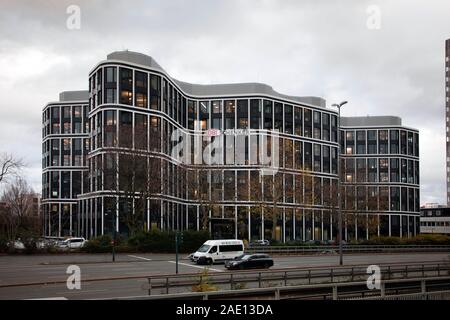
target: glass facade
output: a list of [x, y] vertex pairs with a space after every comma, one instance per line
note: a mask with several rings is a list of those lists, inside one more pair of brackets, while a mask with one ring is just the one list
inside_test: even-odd
[[50, 236], [74, 236], [79, 234], [79, 227], [80, 219], [78, 212], [77, 196], [87, 189], [83, 184], [83, 178], [88, 171], [89, 133], [90, 126], [88, 116], [89, 109], [88, 101], [68, 103], [53, 103], [46, 106], [43, 112], [42, 135], [43, 139], [42, 148], [42, 209], [44, 220], [44, 234]]
[[[191, 96], [167, 75], [151, 68], [146, 69], [129, 63], [116, 64], [105, 62], [96, 67], [89, 79], [89, 100], [81, 106], [50, 105], [44, 110], [43, 177], [43, 192], [48, 200], [48, 235], [64, 235], [66, 230], [59, 216], [69, 211], [72, 218], [68, 233], [89, 238], [112, 232], [113, 228], [125, 236], [134, 231], [156, 228], [163, 230], [209, 230], [214, 238], [267, 239], [281, 242], [314, 240], [325, 241], [337, 238], [338, 137], [341, 137], [342, 155], [343, 207], [346, 213], [345, 232], [348, 240], [365, 238], [380, 234], [385, 230], [392, 234], [392, 226], [399, 226], [398, 233], [402, 236], [408, 234], [401, 218], [390, 219], [392, 215], [406, 215], [409, 222], [418, 210], [418, 150], [416, 132], [401, 128], [345, 129], [338, 136], [337, 113], [333, 110], [265, 94]], [[261, 161], [265, 152], [278, 161], [276, 175], [263, 175]], [[211, 146], [219, 146], [207, 156], [216, 160], [215, 165], [205, 165], [203, 154], [197, 152]], [[183, 138], [190, 142], [181, 152], [185, 162], [174, 156], [174, 149]], [[186, 134], [180, 138], [172, 134], [178, 130]], [[265, 147], [263, 135], [270, 143]], [[65, 206], [66, 201], [73, 201], [70, 207]], [[402, 147], [402, 134], [404, 134], [404, 154]], [[279, 140], [275, 149], [274, 136]], [[387, 216], [390, 222], [382, 226]], [[406, 198], [401, 194], [406, 189]]]
[[[343, 151], [341, 156], [346, 166], [342, 166], [343, 172], [343, 188], [346, 200], [343, 207], [348, 218], [345, 222], [346, 233], [344, 238], [348, 241], [362, 240], [367, 239], [371, 236], [409, 236], [418, 234], [419, 230], [415, 227], [419, 218], [420, 205], [419, 192], [419, 169], [418, 137], [418, 132], [413, 130], [400, 127], [387, 126], [374, 128], [354, 127], [341, 127], [341, 135], [346, 137], [342, 144]], [[355, 145], [353, 137], [356, 137], [356, 152], [352, 152]], [[366, 221], [359, 227], [357, 225], [360, 220]]]

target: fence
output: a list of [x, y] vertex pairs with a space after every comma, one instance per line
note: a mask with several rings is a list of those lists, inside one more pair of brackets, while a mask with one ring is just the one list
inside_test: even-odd
[[[382, 281], [381, 288], [372, 290], [368, 289], [366, 281], [293, 286], [281, 286], [266, 288], [260, 288], [226, 291], [205, 292], [193, 293], [184, 293], [161, 295], [140, 296], [115, 298], [116, 299], [151, 300], [211, 300], [234, 299], [263, 299], [267, 300], [296, 299], [326, 299], [338, 300], [345, 299], [387, 299], [396, 300], [409, 296], [413, 299], [431, 297], [435, 298], [446, 297], [450, 292], [450, 277], [444, 277], [417, 278], [407, 279], [395, 279]], [[405, 293], [398, 293], [400, 289]]]
[[[254, 271], [226, 272], [219, 272], [208, 274], [202, 274], [196, 273], [177, 275], [170, 274], [164, 275], [159, 275], [148, 277], [148, 285], [142, 288], [148, 290], [148, 295], [159, 294], [179, 293], [185, 291], [192, 291], [192, 287], [202, 283], [206, 282], [210, 285], [222, 290], [236, 290], [248, 287], [263, 288], [263, 287], [286, 286], [305, 285], [327, 283], [351, 282], [367, 279], [368, 275], [367, 270], [367, 266], [349, 266], [347, 267], [321, 268], [297, 268]], [[420, 264], [388, 265], [380, 265], [381, 276], [384, 280], [405, 279], [416, 277], [438, 277], [450, 275], [450, 263], [424, 263]]]
[[[344, 253], [382, 253], [415, 252], [450, 252], [450, 245], [372, 245], [365, 246], [361, 245], [346, 245], [342, 247]], [[325, 246], [258, 246], [246, 248], [245, 252], [252, 253], [283, 254], [287, 255], [319, 253], [339, 253], [339, 246]]]

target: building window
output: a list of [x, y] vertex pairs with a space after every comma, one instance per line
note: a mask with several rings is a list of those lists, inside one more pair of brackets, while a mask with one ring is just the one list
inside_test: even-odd
[[250, 102], [250, 123], [251, 129], [260, 129], [261, 127], [261, 100], [257, 99], [251, 99]]
[[105, 103], [116, 103], [116, 95], [117, 85], [116, 68], [114, 67], [107, 67], [106, 70], [105, 87], [104, 91], [105, 97]]
[[309, 109], [304, 109], [304, 136], [307, 137], [311, 138], [312, 136], [312, 111]]
[[367, 153], [370, 154], [376, 154], [377, 152], [377, 131], [375, 130], [368, 130], [367, 133]]
[[284, 105], [284, 131], [289, 134], [293, 134], [293, 107], [290, 105]]
[[148, 81], [148, 77], [147, 73], [136, 71], [135, 72], [135, 95], [136, 95], [135, 99], [136, 99], [135, 104], [138, 108], [139, 107], [147, 108], [147, 103]]
[[237, 121], [238, 121], [237, 125], [239, 129], [247, 129], [248, 127], [248, 100], [246, 99], [244, 100], [237, 100]]
[[388, 152], [388, 131], [386, 130], [380, 130], [378, 131], [379, 139], [379, 154], [387, 154]]
[[145, 150], [147, 150], [147, 146], [148, 142], [147, 139], [148, 135], [147, 116], [142, 114], [135, 114], [134, 138], [134, 145], [136, 149]]
[[390, 153], [393, 154], [398, 154], [399, 152], [399, 131], [397, 130], [390, 130]]
[[150, 80], [151, 87], [150, 88], [151, 106], [150, 104], [151, 109], [156, 110], [160, 110], [160, 77], [155, 75], [151, 75]]
[[368, 161], [368, 178], [369, 182], [377, 182], [377, 175], [378, 177], [377, 170], [377, 159], [375, 158], [369, 158]]
[[313, 116], [314, 129], [313, 136], [314, 139], [321, 139], [321, 113], [316, 111], [314, 111]]
[[302, 113], [302, 108], [296, 107], [295, 106], [294, 115], [295, 135], [301, 136], [303, 132]]
[[319, 172], [321, 172], [321, 145], [317, 144], [314, 144], [314, 171]]
[[120, 68], [120, 102], [121, 104], [132, 105], [132, 71], [133, 70], [124, 68]]
[[120, 120], [119, 135], [119, 139], [120, 147], [132, 148], [132, 113], [130, 112], [120, 111]]
[[274, 129], [280, 131], [278, 132], [282, 132], [283, 130], [283, 106], [281, 103], [277, 102], [275, 102], [274, 105]]
[[359, 154], [366, 154], [366, 131], [359, 130], [361, 131], [356, 131], [356, 143], [357, 147], [356, 153]]
[[107, 147], [111, 147], [116, 146], [116, 123], [117, 125], [116, 118], [116, 111], [111, 110], [107, 110], [106, 112], [105, 110], [105, 146]]

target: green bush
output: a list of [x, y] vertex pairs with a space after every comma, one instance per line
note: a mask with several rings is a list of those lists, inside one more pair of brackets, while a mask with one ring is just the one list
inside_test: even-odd
[[361, 242], [361, 244], [366, 245], [398, 245], [402, 244], [401, 242], [401, 238], [397, 237], [389, 237], [381, 236], [379, 237], [375, 237], [371, 239], [367, 240]]
[[90, 240], [86, 242], [82, 249], [82, 251], [84, 251], [90, 253], [102, 253], [111, 252], [112, 250], [112, 240], [111, 236], [107, 235], [104, 235]]
[[413, 237], [409, 238], [389, 237], [378, 237], [368, 240], [361, 242], [361, 244], [366, 245], [450, 245], [450, 237], [446, 235], [430, 234], [423, 234]]
[[[176, 233], [171, 231], [167, 232], [161, 231], [154, 229], [154, 230], [139, 233], [133, 236], [128, 239], [128, 246], [132, 247], [141, 252], [167, 253], [171, 253], [175, 252], [175, 239]], [[179, 251], [185, 253], [189, 253], [194, 251], [199, 248], [202, 244], [210, 238], [209, 232], [205, 231], [190, 231], [183, 231], [183, 241], [179, 245]]]
[[189, 230], [187, 231], [183, 231], [183, 241], [181, 244], [180, 248], [180, 252], [188, 253], [195, 252], [202, 245], [208, 240], [211, 238], [210, 234], [208, 231], [204, 230], [198, 231]]
[[0, 237], [0, 253], [4, 253], [8, 252], [9, 247], [8, 246], [8, 240], [4, 237]]

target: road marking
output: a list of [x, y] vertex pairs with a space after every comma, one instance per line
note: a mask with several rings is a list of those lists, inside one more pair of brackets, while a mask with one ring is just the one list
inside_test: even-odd
[[63, 297], [48, 297], [46, 298], [36, 298], [26, 299], [29, 300], [68, 300], [67, 298]]
[[148, 261], [152, 261], [152, 259], [142, 257], [131, 255], [127, 255], [130, 257], [144, 260]]
[[[190, 267], [203, 269], [207, 267], [193, 265], [185, 263], [177, 262], [180, 264], [185, 266], [189, 266]], [[209, 268], [209, 270], [220, 272], [223, 272], [223, 270], [216, 269], [212, 268]], [[168, 261], [166, 262], [173, 263], [177, 263], [174, 261]]]
[[56, 292], [56, 294], [80, 294], [89, 293], [102, 292], [109, 291], [109, 289], [105, 289], [91, 290], [86, 290], [80, 289], [82, 290], [77, 290], [61, 292]]

